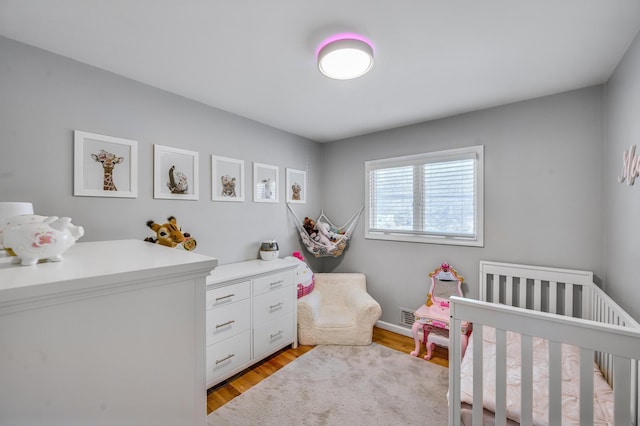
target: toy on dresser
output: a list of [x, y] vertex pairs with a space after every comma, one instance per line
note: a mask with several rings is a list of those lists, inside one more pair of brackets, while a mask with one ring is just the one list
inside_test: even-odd
[[40, 260], [46, 260], [58, 262], [63, 260], [62, 254], [68, 249], [75, 244], [76, 240], [84, 236], [84, 227], [76, 226], [71, 223], [71, 218], [67, 217], [59, 218], [55, 216], [25, 215], [19, 215], [8, 219], [2, 226], [1, 241], [10, 256], [14, 256], [12, 263], [28, 266], [34, 265]]
[[156, 233], [156, 238], [148, 237], [143, 240], [145, 241], [169, 247], [174, 247], [181, 245], [186, 250], [190, 251], [195, 250], [197, 244], [195, 239], [188, 233], [183, 233], [181, 229], [177, 224], [176, 217], [170, 216], [167, 220], [168, 222], [161, 224], [156, 223], [152, 220], [148, 220], [146, 224], [150, 229]]
[[[415, 321], [412, 327], [412, 332], [415, 343], [415, 349], [411, 353], [412, 356], [418, 356], [420, 349], [420, 341], [424, 342], [427, 352], [424, 359], [429, 360], [432, 356], [435, 345], [449, 348], [449, 322], [450, 318], [448, 297], [437, 296], [436, 289], [438, 281], [449, 282], [455, 282], [455, 295], [462, 297], [461, 285], [464, 280], [455, 269], [445, 262], [429, 274], [431, 281], [430, 289], [427, 295], [426, 302], [414, 312]], [[471, 327], [470, 323], [464, 322], [460, 331], [463, 335], [462, 343], [463, 353], [466, 347]]]

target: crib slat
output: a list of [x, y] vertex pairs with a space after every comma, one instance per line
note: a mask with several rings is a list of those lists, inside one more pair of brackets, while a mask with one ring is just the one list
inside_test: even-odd
[[483, 382], [484, 378], [483, 373], [483, 332], [484, 326], [481, 326], [474, 328], [473, 333], [474, 344], [473, 349], [473, 390], [472, 423], [475, 424], [482, 424], [483, 408]]
[[580, 350], [580, 424], [593, 424], [593, 418], [594, 412], [593, 408], [594, 394], [594, 381], [593, 367], [594, 351], [582, 348]]
[[[531, 426], [533, 422], [532, 417], [533, 387], [533, 340], [531, 336], [525, 335], [521, 335], [521, 382], [523, 385], [521, 391], [521, 417], [520, 426]], [[524, 384], [528, 384], [528, 386], [524, 386]]]
[[565, 283], [564, 301], [565, 305], [565, 310], [564, 315], [569, 316], [574, 316], [573, 307], [573, 298], [574, 288], [573, 284], [569, 283]]
[[631, 383], [631, 361], [626, 358], [614, 355], [613, 366], [614, 384], [614, 420], [616, 425], [626, 425], [631, 424], [631, 411], [629, 408], [629, 393], [623, 391], [617, 392], [616, 389], [622, 390], [626, 389], [630, 389]]
[[526, 308], [526, 301], [527, 287], [526, 278], [520, 277], [519, 278], [519, 297], [520, 301], [518, 307], [525, 308]]
[[557, 313], [557, 282], [553, 281], [549, 281], [549, 304], [548, 308], [550, 313]]
[[500, 276], [498, 275], [493, 275], [491, 301], [495, 303], [499, 303], [499, 293]]
[[548, 411], [550, 425], [559, 424], [558, 420], [561, 419], [562, 413], [562, 394], [561, 390], [562, 376], [562, 347], [560, 342], [549, 341], [549, 385], [548, 400], [549, 413]]
[[541, 280], [535, 278], [533, 287], [534, 299], [534, 304], [533, 309], [537, 311], [541, 311], [541, 297], [542, 291]]
[[[461, 378], [460, 370], [461, 362], [461, 333], [452, 333], [450, 341], [449, 356], [449, 389], [451, 400], [448, 411], [449, 417], [449, 426], [460, 426], [461, 422], [461, 409], [460, 400]], [[451, 314], [451, 329], [456, 330], [461, 326], [462, 320], [455, 318], [455, 304], [452, 304], [450, 312]]]
[[513, 277], [509, 276], [507, 276], [505, 282], [506, 289], [505, 296], [506, 297], [505, 304], [509, 305], [513, 305]]
[[501, 329], [496, 329], [496, 406], [495, 415], [496, 425], [506, 426], [506, 331]]
[[639, 374], [639, 364], [637, 360], [631, 362], [631, 375], [630, 375], [632, 383], [631, 396], [631, 419], [638, 419], [638, 408], [640, 405], [640, 392], [638, 392], [638, 382], [640, 378]]

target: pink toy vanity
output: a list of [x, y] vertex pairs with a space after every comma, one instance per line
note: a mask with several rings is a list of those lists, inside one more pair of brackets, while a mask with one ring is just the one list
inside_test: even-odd
[[[418, 356], [420, 349], [421, 341], [424, 342], [427, 352], [423, 359], [427, 360], [431, 359], [435, 345], [448, 348], [449, 346], [449, 321], [450, 319], [448, 298], [442, 297], [437, 297], [434, 293], [438, 281], [448, 281], [455, 282], [456, 290], [456, 295], [462, 296], [461, 285], [464, 279], [463, 277], [458, 275], [456, 271], [446, 263], [443, 264], [430, 273], [431, 282], [431, 286], [427, 296], [427, 302], [414, 312], [415, 320], [412, 326], [412, 332], [415, 343], [415, 349], [410, 354], [413, 356]], [[462, 334], [462, 353], [464, 354], [472, 327], [471, 323], [464, 321], [460, 331]]]

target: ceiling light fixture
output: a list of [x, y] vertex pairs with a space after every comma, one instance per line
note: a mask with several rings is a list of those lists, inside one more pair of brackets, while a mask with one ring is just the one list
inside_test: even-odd
[[367, 73], [373, 67], [374, 53], [372, 43], [364, 37], [357, 34], [349, 33], [342, 33], [333, 36], [322, 42], [318, 48], [316, 53], [318, 64], [318, 69], [327, 77], [340, 80], [346, 80], [359, 77]]

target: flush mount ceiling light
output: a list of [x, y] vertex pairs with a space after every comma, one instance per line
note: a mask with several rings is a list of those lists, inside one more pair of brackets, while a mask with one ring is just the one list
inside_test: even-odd
[[334, 79], [345, 80], [359, 77], [367, 73], [373, 67], [373, 47], [371, 42], [364, 37], [353, 33], [342, 33], [331, 37], [322, 42], [317, 51], [318, 69], [326, 76]]

